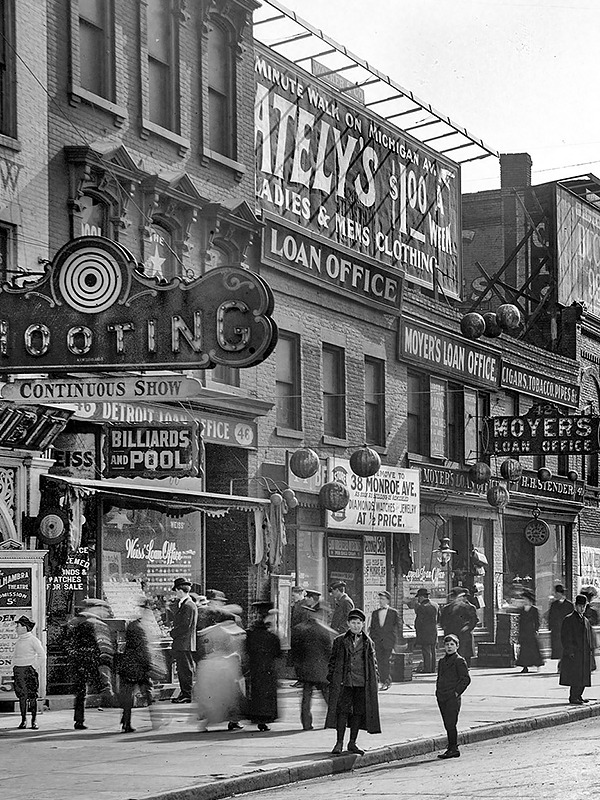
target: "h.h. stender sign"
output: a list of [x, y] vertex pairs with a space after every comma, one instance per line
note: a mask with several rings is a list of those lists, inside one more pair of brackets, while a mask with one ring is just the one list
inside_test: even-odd
[[220, 267], [187, 284], [177, 278], [166, 284], [142, 275], [131, 253], [115, 242], [101, 237], [88, 236], [72, 240], [59, 251], [43, 275], [20, 287], [4, 284], [0, 287], [0, 371], [38, 372], [75, 371], [113, 371], [127, 369], [206, 369], [220, 364], [240, 368], [255, 366], [269, 356], [276, 344], [277, 328], [272, 318], [273, 295], [265, 280], [242, 267]]

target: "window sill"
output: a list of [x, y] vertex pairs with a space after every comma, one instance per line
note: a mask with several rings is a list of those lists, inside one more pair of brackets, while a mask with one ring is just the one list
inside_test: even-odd
[[19, 140], [15, 138], [2, 134], [0, 134], [0, 147], [8, 149], [15, 151], [21, 151], [22, 146]]
[[322, 442], [323, 444], [331, 446], [348, 447], [348, 440], [340, 438], [323, 435], [322, 438]]
[[429, 456], [424, 455], [415, 453], [407, 452], [407, 458], [410, 463], [422, 463], [426, 464], [439, 462], [443, 464], [444, 459], [436, 459]]
[[191, 146], [190, 140], [185, 138], [174, 132], [148, 120], [144, 119], [141, 126], [140, 137], [143, 139], [148, 139], [150, 134], [157, 136], [170, 142], [178, 146], [178, 155], [184, 158]]
[[212, 161], [224, 166], [233, 171], [237, 181], [240, 181], [243, 177], [246, 171], [245, 165], [208, 148], [204, 147], [203, 150], [203, 165], [207, 166], [209, 161]]
[[373, 450], [381, 455], [388, 455], [388, 447], [380, 445], [374, 443], [366, 442], [366, 446]]
[[247, 397], [248, 393], [246, 389], [231, 384], [223, 383], [214, 380], [206, 379], [205, 386], [206, 389], [225, 393], [237, 396]]
[[293, 429], [277, 426], [276, 431], [277, 436], [284, 438], [288, 438], [292, 439], [301, 440], [304, 438], [304, 432], [300, 430]]
[[120, 128], [128, 117], [126, 108], [118, 105], [102, 97], [80, 87], [71, 86], [70, 97], [70, 101], [71, 105], [76, 106], [82, 101], [108, 113], [112, 114], [114, 126]]

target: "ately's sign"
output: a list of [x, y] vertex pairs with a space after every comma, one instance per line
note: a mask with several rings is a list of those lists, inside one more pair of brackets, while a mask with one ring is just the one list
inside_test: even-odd
[[197, 425], [193, 424], [164, 423], [159, 425], [132, 426], [124, 425], [115, 425], [108, 427], [105, 435], [104, 450], [105, 467], [103, 473], [107, 477], [140, 477], [153, 478], [195, 476], [199, 474], [198, 456], [199, 452]]
[[262, 208], [304, 228], [309, 236], [316, 233], [336, 244], [351, 248], [358, 258], [365, 255], [405, 273], [408, 280], [433, 289], [437, 283], [447, 295], [460, 296], [460, 167], [355, 102], [346, 91], [338, 92], [318, 78], [274, 56], [273, 52], [258, 45], [256, 51], [255, 135], [256, 139], [257, 199]]
[[374, 476], [367, 478], [361, 478], [351, 471], [349, 460], [336, 458], [330, 460], [330, 479], [337, 480], [345, 484], [350, 494], [350, 500], [347, 507], [337, 512], [327, 512], [327, 527], [340, 529], [406, 533], [419, 533], [419, 470], [387, 466], [382, 466]]
[[86, 236], [72, 240], [58, 252], [44, 274], [22, 286], [0, 285], [0, 370], [17, 372], [98, 371], [111, 372], [123, 370], [207, 369], [219, 364], [240, 368], [255, 366], [269, 356], [276, 344], [277, 330], [272, 318], [273, 295], [265, 280], [241, 267], [217, 267], [187, 284], [177, 277], [169, 283], [145, 276], [131, 254], [117, 243], [101, 237]]

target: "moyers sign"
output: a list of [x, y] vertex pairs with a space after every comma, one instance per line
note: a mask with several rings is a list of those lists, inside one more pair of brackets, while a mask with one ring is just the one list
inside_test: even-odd
[[262, 362], [276, 346], [277, 330], [272, 317], [273, 295], [265, 281], [253, 273], [240, 267], [218, 267], [188, 284], [177, 278], [167, 284], [143, 275], [129, 252], [113, 241], [99, 237], [88, 236], [72, 240], [59, 251], [42, 277], [21, 287], [4, 284], [0, 287], [0, 369], [25, 372], [88, 371], [113, 371], [127, 369], [205, 369], [221, 364], [233, 367], [250, 367]]
[[600, 417], [588, 415], [561, 415], [550, 407], [541, 414], [535, 407], [527, 415], [520, 417], [494, 417], [483, 420], [482, 437], [483, 446], [486, 453], [513, 455], [585, 454], [600, 451], [599, 427]]
[[103, 472], [105, 477], [132, 477], [161, 478], [171, 476], [197, 476], [199, 472], [198, 457], [198, 430], [195, 424], [163, 423], [159, 425], [130, 426], [126, 425], [116, 425], [107, 427], [104, 444], [104, 458], [105, 464]]
[[258, 45], [255, 60], [256, 85], [255, 122], [258, 202], [263, 208], [328, 239], [402, 271], [410, 281], [432, 288], [437, 283], [447, 295], [460, 296], [460, 167], [349, 99], [347, 94], [338, 93], [316, 77], [275, 58], [272, 52]]
[[368, 305], [380, 304], [393, 309], [398, 309], [400, 304], [402, 276], [396, 272], [381, 266], [374, 262], [357, 259], [351, 252], [346, 253], [313, 235], [309, 237], [296, 230], [278, 224], [266, 213], [265, 218], [267, 224], [263, 236], [263, 261], [274, 266], [291, 269], [310, 279], [326, 285], [333, 290], [339, 290]]

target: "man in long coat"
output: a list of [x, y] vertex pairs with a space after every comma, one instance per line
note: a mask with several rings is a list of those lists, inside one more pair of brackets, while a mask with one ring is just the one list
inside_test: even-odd
[[334, 603], [334, 607], [330, 625], [334, 630], [341, 634], [345, 633], [349, 629], [348, 620], [348, 614], [354, 607], [354, 603], [350, 597], [346, 592], [346, 584], [342, 581], [337, 581], [331, 585], [330, 589]]
[[587, 604], [587, 599], [585, 595], [578, 595], [575, 599], [575, 610], [564, 619], [561, 631], [563, 654], [561, 659], [559, 685], [570, 687], [569, 704], [581, 705], [587, 701], [582, 696], [585, 687], [591, 686], [591, 673], [596, 667], [594, 653], [592, 629], [588, 619], [584, 615]]
[[548, 627], [551, 633], [551, 659], [559, 659], [558, 672], [560, 669], [560, 661], [563, 652], [561, 637], [562, 625], [565, 618], [574, 611], [574, 605], [566, 598], [564, 586], [561, 584], [556, 584], [554, 591], [554, 599], [550, 605], [548, 613]]
[[390, 675], [390, 659], [400, 633], [400, 618], [396, 609], [390, 607], [391, 594], [384, 589], [378, 593], [380, 608], [372, 612], [369, 630], [369, 634], [374, 644], [381, 683], [381, 690], [388, 690], [392, 683]]
[[445, 635], [454, 634], [459, 637], [459, 652], [470, 667], [470, 661], [474, 654], [473, 631], [478, 622], [476, 609], [466, 598], [467, 590], [461, 587], [454, 587], [449, 594], [449, 603], [442, 608], [440, 614], [440, 623]]
[[176, 665], [181, 690], [179, 696], [170, 701], [176, 703], [192, 703], [193, 678], [195, 662], [194, 655], [197, 649], [196, 638], [196, 629], [198, 610], [195, 602], [190, 596], [191, 582], [184, 578], [177, 578], [174, 582], [173, 589], [178, 599], [173, 611], [173, 625], [170, 633], [172, 640], [172, 652]]
[[329, 662], [332, 650], [332, 643], [336, 633], [317, 618], [318, 606], [305, 607], [307, 617], [294, 628], [295, 660], [296, 672], [302, 685], [301, 720], [303, 730], [313, 730], [311, 706], [314, 689], [320, 691], [326, 703], [328, 702], [329, 686], [327, 678]]
[[415, 626], [416, 642], [421, 648], [423, 659], [423, 673], [436, 673], [436, 648], [438, 633], [437, 627], [438, 613], [438, 606], [430, 600], [428, 590], [424, 588], [417, 590], [415, 608]]
[[360, 756], [365, 752], [359, 748], [356, 742], [359, 730], [366, 730], [370, 733], [381, 733], [378, 700], [378, 676], [377, 665], [373, 643], [363, 630], [366, 619], [363, 610], [354, 608], [348, 615], [349, 631], [335, 638], [328, 669], [329, 701], [325, 727], [337, 729], [337, 740], [331, 754], [337, 755], [342, 753], [346, 726], [350, 728], [350, 739], [347, 750]]

